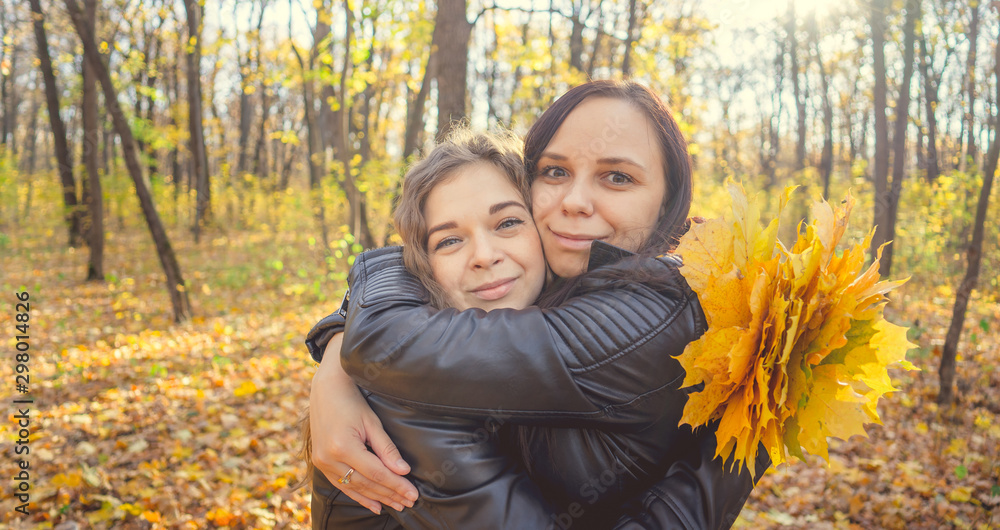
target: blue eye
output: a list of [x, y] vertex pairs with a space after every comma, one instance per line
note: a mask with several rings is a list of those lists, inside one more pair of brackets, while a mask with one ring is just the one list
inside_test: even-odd
[[435, 245], [434, 250], [440, 250], [447, 247], [458, 243], [459, 239], [456, 237], [448, 237], [443, 239]]
[[513, 228], [524, 223], [524, 220], [514, 217], [510, 217], [504, 219], [498, 224], [497, 229], [508, 229]]

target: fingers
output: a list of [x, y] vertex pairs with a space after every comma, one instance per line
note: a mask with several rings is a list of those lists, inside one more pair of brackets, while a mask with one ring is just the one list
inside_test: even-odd
[[[397, 475], [384, 466], [379, 458], [366, 450], [362, 453], [353, 455], [348, 459], [354, 462], [353, 466], [347, 463], [337, 462], [330, 465], [314, 462], [319, 469], [329, 478], [332, 484], [350, 497], [375, 513], [380, 513], [381, 503], [402, 512], [404, 506], [412, 507], [416, 491], [409, 481]], [[339, 482], [345, 475], [351, 466], [355, 470], [347, 484]], [[412, 491], [411, 498], [407, 498], [405, 493], [397, 493], [397, 490], [404, 492]]]
[[328, 475], [328, 478], [333, 485], [345, 493], [350, 498], [354, 500], [377, 515], [379, 515], [382, 508], [382, 504], [351, 489], [340, 483], [337, 478], [330, 479]]
[[359, 461], [359, 465], [355, 467], [355, 473], [350, 485], [357, 489], [360, 493], [401, 511], [404, 506], [412, 507], [417, 497], [416, 488], [406, 479], [394, 473], [385, 466], [379, 458], [371, 453], [366, 452]]
[[[410, 467], [403, 459], [400, 453], [395, 445], [388, 436], [381, 428], [381, 426], [366, 426], [366, 430], [369, 436], [369, 443], [375, 453], [389, 470], [399, 475], [407, 475], [410, 471]], [[416, 494], [416, 489], [411, 486], [408, 491], [400, 491], [399, 493], [405, 496], [408, 493]]]

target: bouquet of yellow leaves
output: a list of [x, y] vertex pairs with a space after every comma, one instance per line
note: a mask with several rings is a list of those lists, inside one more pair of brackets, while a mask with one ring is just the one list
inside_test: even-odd
[[[699, 297], [708, 322], [708, 331], [677, 358], [686, 370], [685, 387], [704, 383], [704, 390], [690, 395], [680, 422], [697, 427], [719, 419], [717, 456], [735, 456], [731, 465], [746, 464], [752, 473], [760, 442], [776, 465], [786, 460], [786, 452], [804, 460], [803, 450], [828, 458], [827, 436], [847, 439], [856, 434], [865, 436], [864, 423], [881, 423], [875, 407], [884, 393], [894, 391], [886, 367], [895, 363], [913, 370], [904, 353], [913, 346], [906, 338], [906, 329], [884, 320], [885, 294], [906, 281], [880, 281], [878, 270], [881, 247], [873, 264], [864, 268], [872, 231], [862, 242], [837, 253], [837, 246], [845, 231], [854, 201], [849, 194], [841, 207], [835, 210], [825, 201], [813, 204], [810, 224], [800, 223], [796, 243], [788, 250], [777, 238], [778, 218], [762, 227], [758, 203], [749, 201], [741, 185], [729, 183], [733, 220], [714, 219], [692, 226], [675, 251], [683, 257], [682, 273]], [[783, 209], [794, 188], [787, 188], [780, 199]]]

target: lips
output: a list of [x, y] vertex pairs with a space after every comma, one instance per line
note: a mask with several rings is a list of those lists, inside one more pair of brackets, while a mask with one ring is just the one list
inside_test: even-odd
[[603, 238], [599, 236], [576, 234], [562, 233], [549, 229], [550, 232], [555, 236], [555, 240], [558, 245], [571, 250], [589, 250], [593, 241], [598, 240]]
[[498, 280], [484, 284], [470, 291], [475, 296], [486, 301], [494, 301], [504, 297], [512, 290], [517, 279], [516, 277], [511, 277]]

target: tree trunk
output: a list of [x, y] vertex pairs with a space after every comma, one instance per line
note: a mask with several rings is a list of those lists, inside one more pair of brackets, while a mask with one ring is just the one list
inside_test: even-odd
[[583, 35], [584, 23], [582, 19], [582, 0], [577, 0], [572, 3], [573, 15], [571, 20], [572, 26], [569, 43], [570, 56], [569, 59], [569, 66], [579, 72], [584, 72], [582, 56], [584, 46]]
[[[966, 274], [956, 292], [956, 299], [952, 319], [943, 348], [939, 376], [939, 389], [938, 404], [949, 405], [954, 401], [954, 384], [957, 350], [970, 297], [978, 281], [982, 255], [982, 250], [988, 206], [993, 181], [1000, 156], [1000, 112], [993, 116], [994, 135], [986, 158], [983, 176], [983, 182], [978, 203], [971, 244], [968, 248], [967, 259], [968, 264]], [[996, 101], [1000, 102], [1000, 37], [995, 45], [994, 66]]]
[[111, 154], [113, 147], [113, 125], [105, 119], [102, 119], [103, 126], [102, 127], [102, 168], [105, 175], [110, 175], [112, 171], [113, 158]]
[[[141, 53], [142, 59], [148, 63], [138, 70], [133, 81], [136, 87], [152, 86], [152, 82], [147, 85], [149, 81], [146, 76], [147, 66], [150, 59], [154, 53], [152, 49], [153, 38], [150, 31], [146, 31], [145, 25], [143, 23], [143, 48]], [[143, 98], [140, 91], [137, 89], [134, 104], [133, 115], [137, 121], [143, 117]], [[144, 138], [141, 135], [136, 138], [138, 150], [142, 153], [147, 153], [147, 146]], [[151, 172], [148, 177], [152, 177]]]
[[193, 162], [196, 191], [196, 201], [195, 218], [192, 229], [196, 243], [199, 242], [201, 229], [211, 219], [211, 194], [204, 134], [200, 70], [201, 48], [201, 7], [198, 0], [183, 0], [187, 16], [187, 22], [190, 39], [188, 46], [187, 59], [190, 147]]
[[253, 161], [252, 168], [253, 174], [259, 178], [265, 177], [267, 165], [266, 159], [267, 153], [267, 147], [266, 143], [267, 137], [267, 124], [269, 117], [271, 105], [267, 97], [267, 88], [266, 81], [262, 80], [260, 89], [261, 93], [261, 117], [259, 122], [258, 135]]
[[775, 75], [775, 89], [770, 93], [771, 107], [771, 114], [768, 118], [766, 125], [767, 133], [766, 137], [767, 148], [764, 152], [765, 156], [762, 162], [762, 169], [767, 177], [765, 186], [768, 190], [776, 184], [776, 177], [777, 161], [780, 149], [780, 124], [783, 104], [782, 95], [785, 70], [784, 64], [785, 47], [787, 43], [787, 39], [776, 39], [778, 49], [774, 59]]
[[[325, 148], [319, 124], [320, 121], [316, 114], [316, 100], [314, 84], [311, 75], [315, 58], [318, 54], [318, 47], [323, 38], [324, 27], [329, 28], [320, 20], [314, 32], [314, 40], [308, 63], [304, 60], [297, 47], [293, 43], [292, 48], [298, 61], [302, 75], [302, 89], [304, 112], [307, 130], [307, 156], [309, 171], [309, 182], [310, 196], [313, 212], [320, 230], [321, 241], [324, 249], [328, 250], [330, 242], [325, 220], [325, 207], [322, 197], [322, 185], [323, 167], [325, 163]], [[345, 61], [350, 58], [345, 53]]]
[[453, 122], [460, 121], [466, 118], [468, 45], [473, 25], [466, 19], [467, 0], [439, 0], [433, 39], [438, 43], [437, 54], [438, 123], [437, 128], [437, 140], [446, 136]]
[[[180, 224], [180, 192], [185, 177], [178, 142], [174, 142], [167, 156], [168, 165], [170, 169], [173, 188], [173, 208], [175, 226]], [[165, 91], [168, 109], [172, 109], [168, 113], [170, 126], [175, 128], [179, 125], [174, 107], [180, 100], [180, 95], [177, 60], [173, 60], [171, 66], [165, 88]]]
[[[428, 55], [425, 65], [423, 77], [420, 89], [408, 106], [402, 158], [405, 168], [408, 164], [411, 157], [417, 152], [424, 127], [424, 115], [425, 105], [430, 89], [431, 81], [434, 77], [435, 60], [434, 45], [432, 36], [431, 51]], [[403, 175], [402, 174], [395, 185], [390, 205], [394, 208], [398, 203], [403, 183]]]
[[[206, 83], [202, 84], [203, 89], [202, 94], [203, 110], [206, 105], [214, 123], [221, 124], [223, 123], [214, 95], [217, 85], [218, 87], [217, 78], [222, 66], [222, 61], [210, 61], [212, 65], [211, 72]], [[207, 158], [207, 153], [212, 152], [206, 148], [206, 158], [205, 162], [208, 176], [219, 174], [221, 170], [219, 166], [220, 156], [215, 156], [211, 158]], [[221, 126], [213, 128], [216, 135], [216, 141], [217, 151], [222, 151], [226, 143], [226, 130]], [[204, 112], [203, 114], [203, 130], [204, 128]], [[207, 144], [207, 137], [203, 134]], [[231, 184], [227, 180], [226, 185]]]
[[[93, 35], [85, 23], [83, 15], [75, 0], [64, 0], [74, 26], [83, 44], [85, 60], [89, 61], [102, 87], [106, 107], [112, 118], [116, 130], [121, 139], [124, 159], [133, 182], [142, 211], [155, 244], [156, 250], [167, 279], [167, 287], [173, 309], [174, 320], [179, 322], [189, 317], [191, 308], [180, 268], [160, 218], [155, 208], [150, 191], [143, 178], [135, 141], [127, 119], [122, 109], [108, 70], [101, 60]], [[35, 4], [39, 0], [30, 0]]]
[[824, 140], [819, 168], [821, 180], [823, 184], [823, 199], [829, 199], [829, 189], [833, 166], [833, 106], [830, 94], [830, 76], [823, 61], [819, 44], [819, 34], [815, 11], [813, 11], [809, 26], [815, 54], [815, 59], [819, 69], [822, 87], [822, 101]]
[[[368, 222], [365, 195], [358, 188], [352, 169], [353, 150], [349, 142], [352, 106], [349, 91], [348, 81], [353, 74], [353, 65], [351, 49], [353, 42], [353, 30], [354, 18], [348, 1], [345, 0], [343, 5], [345, 12], [345, 54], [338, 92], [339, 108], [334, 114], [335, 120], [333, 131], [335, 156], [343, 168], [343, 177], [341, 184], [348, 201], [351, 233], [364, 248], [371, 248], [375, 246]], [[442, 89], [439, 84], [439, 95]]]
[[[147, 85], [150, 90], [147, 94], [146, 98], [146, 109], [145, 120], [151, 128], [155, 126], [155, 112], [154, 93], [158, 78], [159, 69], [157, 65], [159, 55], [162, 44], [160, 34], [160, 29], [162, 26], [162, 18], [160, 24], [153, 30], [152, 34], [153, 40], [152, 57], [148, 58], [148, 63], [153, 65], [152, 71], [147, 78]], [[150, 146], [147, 152], [147, 175], [151, 179], [159, 173], [157, 165], [157, 150]]]
[[[12, 155], [17, 155], [17, 145], [16, 138], [18, 109], [19, 105], [19, 91], [14, 84], [18, 71], [19, 46], [13, 43], [8, 47], [11, 51], [10, 56], [5, 58], [8, 63], [9, 75], [2, 75], [2, 89], [0, 89], [0, 104], [3, 108], [2, 129], [0, 133], [0, 145], [5, 145], [8, 153]], [[7, 28], [3, 28], [5, 36], [9, 34]], [[19, 22], [15, 18], [15, 25]]]
[[[403, 161], [407, 162], [412, 155], [416, 153], [424, 127], [424, 118], [425, 104], [430, 91], [431, 81], [434, 77], [435, 61], [435, 55], [432, 51], [428, 56], [420, 89], [408, 107], [406, 126], [404, 136]], [[431, 49], [435, 46], [432, 42]]]
[[[8, 122], [10, 118], [10, 111], [7, 104], [9, 91], [8, 87], [13, 77], [13, 72], [9, 74], [0, 74], [0, 114], [0, 147], [6, 147], [8, 140]], [[7, 4], [0, 4], [0, 34], [8, 36], [9, 30], [7, 19]], [[0, 64], [6, 64], [7, 58], [7, 46], [0, 45]]]
[[[257, 178], [266, 178], [266, 149], [267, 145], [266, 138], [266, 128], [269, 117], [270, 105], [267, 93], [268, 88], [266, 76], [260, 76], [260, 98], [261, 116], [256, 146], [253, 157], [252, 172]], [[256, 30], [254, 54], [256, 68], [261, 69], [262, 45], [261, 30], [266, 6], [262, 3]]]
[[841, 98], [843, 109], [844, 127], [849, 141], [847, 162], [848, 174], [852, 174], [854, 166], [858, 156], [860, 145], [860, 135], [861, 131], [855, 126], [855, 111], [853, 103], [859, 91], [860, 74], [853, 75], [853, 83], [850, 95], [847, 99]]
[[801, 86], [797, 34], [797, 21], [794, 0], [789, 0], [788, 7], [788, 17], [786, 29], [790, 67], [789, 75], [792, 81], [793, 95], [796, 108], [797, 127], [794, 171], [800, 171], [805, 168], [806, 148], [806, 99]]
[[635, 34], [639, 23], [637, 9], [638, 11], [637, 0], [629, 0], [629, 18], [624, 45], [623, 57], [621, 69], [623, 78], [629, 78], [632, 73], [631, 57], [632, 53], [632, 48], [636, 40]]
[[[966, 165], [973, 166], [976, 162], [976, 147], [974, 129], [974, 111], [976, 80], [975, 81], [978, 33], [980, 18], [980, 2], [976, 0], [970, 0], [969, 6], [972, 11], [970, 23], [968, 27], [967, 37], [969, 44], [969, 48], [966, 65], [966, 70], [964, 78], [966, 83], [966, 95], [965, 110], [963, 120], [963, 128], [966, 132], [966, 150], [963, 157]], [[969, 167], [963, 164], [962, 167]]]
[[15, 205], [15, 223], [19, 223], [22, 218], [26, 218], [30, 213], [30, 203], [33, 190], [34, 173], [35, 169], [37, 154], [37, 128], [38, 116], [40, 108], [39, 97], [33, 93], [31, 99], [31, 103], [26, 141], [26, 150], [27, 154], [24, 160], [25, 173], [28, 177], [27, 194], [24, 207], [19, 215], [17, 207], [20, 205]]
[[[915, 29], [920, 10], [920, 0], [907, 0], [904, 27], [904, 62], [903, 77], [895, 108], [895, 128], [893, 138], [894, 146], [892, 180], [888, 201], [886, 240], [891, 241], [895, 240], [895, 228], [902, 185], [905, 176], [906, 148], [906, 132], [909, 121], [910, 88], [914, 67]], [[880, 273], [884, 278], [890, 274], [895, 245], [888, 245], [880, 262]]]
[[62, 120], [60, 113], [59, 93], [48, 47], [46, 32], [44, 26], [44, 15], [41, 9], [40, 0], [30, 0], [39, 61], [44, 81], [47, 107], [60, 180], [65, 211], [65, 220], [67, 224], [69, 246], [76, 248], [84, 242], [80, 226], [80, 211], [77, 198], [76, 183], [73, 174], [73, 162], [65, 124]]
[[33, 176], [35, 170], [37, 147], [37, 126], [39, 110], [39, 99], [33, 92], [31, 100], [31, 104], [28, 119], [29, 119], [26, 140], [26, 149], [27, 155], [25, 158], [25, 173], [30, 176]]
[[[90, 252], [88, 263], [86, 281], [104, 281], [103, 263], [104, 245], [103, 212], [103, 201], [102, 190], [98, 167], [98, 152], [100, 139], [98, 118], [99, 114], [96, 80], [94, 67], [85, 59], [82, 64], [83, 74], [82, 116], [83, 128], [82, 157], [85, 167], [87, 188], [90, 192], [85, 195], [85, 202], [88, 209], [88, 235], [87, 239]], [[96, 14], [97, 0], [85, 0], [84, 7], [85, 11], [84, 22], [92, 35], [96, 33]]]
[[604, 35], [603, 29], [604, 25], [604, 12], [600, 10], [602, 0], [598, 0], [596, 9], [598, 13], [597, 31], [593, 42], [591, 51], [585, 71], [588, 79], [593, 78], [594, 70], [597, 64], [597, 59]]
[[[283, 163], [280, 167], [275, 169], [280, 169], [279, 176], [278, 190], [284, 191], [288, 186], [291, 173], [291, 168], [297, 154], [298, 148], [297, 146], [289, 144], [285, 144], [285, 148], [286, 156]], [[276, 156], [275, 161], [276, 166], [282, 161]]]
[[239, 124], [238, 158], [235, 177], [242, 181], [243, 175], [247, 170], [249, 155], [248, 150], [251, 125], [252, 113], [250, 105], [250, 96], [248, 92], [250, 85], [249, 73], [250, 71], [250, 62], [249, 58], [244, 62], [241, 57], [238, 61], [240, 68]]
[[[260, 71], [260, 62], [261, 52], [260, 45], [261, 39], [260, 35], [266, 6], [262, 3], [256, 27], [255, 53], [244, 52], [238, 48], [240, 55], [238, 62], [240, 66], [240, 95], [239, 112], [240, 118], [239, 129], [238, 158], [236, 176], [243, 182], [243, 175], [247, 170], [249, 153], [248, 152], [251, 129], [252, 111], [248, 91], [251, 86], [250, 72], [254, 65], [254, 57], [256, 57], [256, 69]], [[258, 149], [254, 156], [254, 166], [253, 173], [259, 178], [260, 149], [264, 141], [259, 140], [257, 144]], [[262, 106], [266, 103], [265, 84], [266, 80], [262, 79], [261, 84], [261, 98]], [[261, 134], [263, 134], [263, 123], [267, 120], [266, 111], [261, 122]]]
[[925, 164], [926, 168], [925, 179], [932, 184], [940, 174], [937, 146], [937, 131], [936, 108], [938, 104], [938, 85], [931, 73], [930, 62], [933, 58], [928, 54], [926, 37], [921, 35], [920, 44], [921, 60], [920, 65], [924, 91], [926, 124], [927, 131]]
[[870, 15], [870, 25], [872, 33], [873, 55], [874, 80], [875, 153], [873, 177], [875, 192], [873, 221], [875, 225], [875, 232], [871, 244], [871, 255], [875, 256], [879, 248], [888, 241], [889, 217], [890, 206], [888, 181], [889, 163], [889, 151], [888, 126], [886, 114], [887, 101], [886, 70], [884, 49], [886, 17], [886, 0], [873, 0]]

